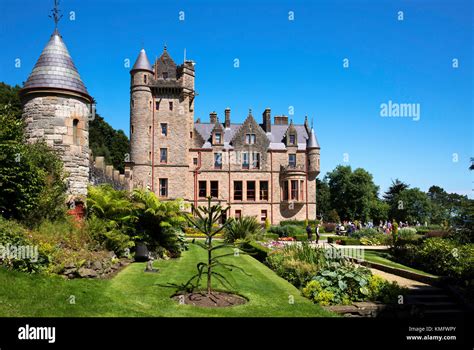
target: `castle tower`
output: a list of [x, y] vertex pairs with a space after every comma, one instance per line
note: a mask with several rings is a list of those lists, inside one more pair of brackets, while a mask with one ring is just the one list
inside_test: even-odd
[[308, 172], [311, 180], [315, 180], [313, 179], [319, 174], [320, 170], [320, 147], [318, 142], [313, 128], [312, 127], [307, 140], [307, 148], [306, 146], [308, 157]]
[[132, 177], [131, 182], [135, 183], [135, 187], [148, 188], [152, 188], [151, 176], [152, 154], [152, 97], [150, 81], [154, 73], [147, 57], [145, 50], [143, 48], [139, 54], [135, 63], [130, 72], [131, 76], [130, 118], [130, 127], [131, 161], [133, 165]]
[[165, 47], [163, 52], [151, 67], [143, 49], [131, 71], [132, 78], [131, 85], [131, 149], [132, 183], [133, 187], [148, 188], [164, 198], [185, 198], [190, 191], [186, 186], [191, 186], [191, 180], [186, 178], [189, 172], [189, 149], [192, 143], [194, 126], [194, 62], [186, 61], [181, 65], [177, 65], [170, 56]]
[[[20, 93], [23, 107], [23, 116], [26, 126], [26, 136], [29, 143], [43, 140], [49, 145], [60, 152], [65, 169], [68, 174], [68, 202], [83, 202], [87, 192], [87, 187], [89, 180], [89, 146], [88, 123], [92, 112], [93, 100], [82, 81], [59, 32], [56, 28], [44, 49]], [[56, 25], [59, 18], [55, 17]]]

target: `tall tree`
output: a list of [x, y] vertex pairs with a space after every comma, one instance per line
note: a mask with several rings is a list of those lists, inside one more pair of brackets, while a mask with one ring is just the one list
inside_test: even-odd
[[316, 195], [317, 211], [317, 215], [327, 219], [330, 209], [331, 211], [330, 192], [329, 186], [326, 179], [320, 180], [316, 177]]

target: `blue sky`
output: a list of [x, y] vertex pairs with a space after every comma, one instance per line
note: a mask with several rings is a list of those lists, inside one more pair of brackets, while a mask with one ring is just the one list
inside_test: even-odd
[[[265, 107], [271, 107], [272, 115], [289, 114], [289, 108], [294, 107], [293, 122], [302, 123], [305, 115], [312, 119], [321, 145], [321, 177], [339, 164], [350, 164], [353, 168], [363, 167], [373, 174], [375, 181], [384, 192], [394, 178], [398, 178], [425, 191], [434, 183], [452, 192], [472, 195], [473, 173], [467, 170], [473, 151], [473, 6], [471, 0], [429, 0], [263, 1], [240, 1], [64, 0], [60, 2], [64, 17], [58, 26], [90, 94], [97, 100], [97, 110], [112, 126], [129, 132], [129, 68], [124, 67], [125, 59], [134, 61], [143, 44], [151, 61], [161, 53], [164, 43], [177, 63], [182, 63], [185, 48], [189, 59], [196, 61], [196, 97], [195, 116], [207, 121], [209, 113], [215, 109], [221, 117], [226, 106], [231, 108], [233, 122], [243, 121], [250, 107], [258, 122]], [[26, 80], [54, 28], [48, 14], [53, 0], [0, 0], [1, 32], [0, 80], [10, 84], [20, 84]], [[421, 113], [418, 121], [408, 118], [384, 118], [380, 116], [380, 104], [389, 102], [419, 104]], [[21, 68], [14, 67], [16, 58], [21, 58]], [[344, 58], [349, 59], [349, 68], [342, 67]], [[184, 11], [185, 21], [179, 21], [180, 11]], [[459, 60], [458, 68], [453, 68], [453, 58]], [[236, 57], [240, 62], [240, 68], [233, 67]], [[403, 11], [403, 21], [398, 20], [398, 11]], [[289, 11], [294, 12], [294, 20], [289, 20]]]

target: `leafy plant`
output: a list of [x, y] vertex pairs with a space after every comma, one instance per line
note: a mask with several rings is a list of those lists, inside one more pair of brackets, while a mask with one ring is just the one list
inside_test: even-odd
[[228, 243], [213, 243], [213, 238], [220, 232], [227, 229], [230, 224], [230, 220], [226, 220], [219, 228], [218, 224], [227, 213], [230, 207], [224, 208], [220, 205], [211, 205], [211, 197], [208, 197], [208, 202], [207, 206], [202, 206], [196, 207], [192, 204], [192, 212], [196, 217], [186, 217], [190, 225], [206, 236], [205, 242], [198, 241], [194, 241], [195, 244], [207, 251], [207, 262], [198, 262], [197, 267], [198, 272], [194, 275], [183, 285], [179, 288], [186, 290], [193, 290], [200, 287], [203, 276], [207, 278], [206, 290], [208, 295], [212, 294], [212, 279], [214, 278], [220, 282], [224, 287], [232, 287], [227, 278], [215, 268], [223, 268], [229, 271], [237, 269], [245, 273], [243, 269], [236, 265], [222, 262], [222, 258], [236, 254], [234, 253], [223, 253], [219, 255], [215, 255], [217, 251], [230, 247], [236, 247]]
[[235, 219], [231, 218], [224, 232], [224, 238], [227, 243], [232, 243], [239, 239], [244, 240], [261, 233], [261, 227], [256, 218], [252, 216], [248, 216]]

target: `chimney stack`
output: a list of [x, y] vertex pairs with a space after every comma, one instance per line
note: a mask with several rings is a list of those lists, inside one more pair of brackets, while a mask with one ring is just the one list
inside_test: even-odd
[[210, 122], [211, 124], [215, 124], [217, 121], [217, 114], [214, 110], [214, 112], [211, 112], [210, 115]]
[[265, 132], [270, 133], [271, 131], [271, 109], [267, 107], [263, 113], [263, 125]]
[[277, 125], [288, 125], [288, 117], [283, 115], [281, 116], [275, 116], [274, 119], [274, 124]]
[[231, 111], [229, 107], [225, 109], [225, 128], [230, 128], [231, 121], [230, 118], [230, 113]]

